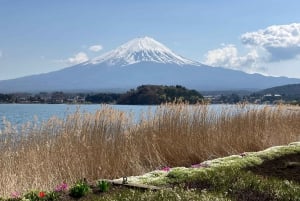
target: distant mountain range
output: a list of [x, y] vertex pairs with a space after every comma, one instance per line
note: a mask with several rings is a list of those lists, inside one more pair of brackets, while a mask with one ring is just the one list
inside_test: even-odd
[[290, 85], [286, 85], [274, 87], [262, 90], [256, 93], [263, 94], [278, 94], [284, 96], [295, 96], [300, 97], [300, 84], [288, 84]]
[[0, 81], [0, 92], [4, 93], [17, 92], [32, 92], [71, 91], [124, 91], [145, 84], [168, 85], [181, 85], [191, 89], [195, 89], [200, 91], [217, 90], [232, 90], [255, 89], [262, 89], [280, 85], [300, 83], [300, 79], [281, 77], [276, 77], [264, 76], [260, 74], [248, 74], [242, 71], [232, 70], [224, 68], [207, 66], [195, 61], [188, 59], [176, 54], [164, 45], [149, 37], [134, 39], [107, 53], [83, 63], [56, 71], [48, 73], [23, 77], [15, 79]]

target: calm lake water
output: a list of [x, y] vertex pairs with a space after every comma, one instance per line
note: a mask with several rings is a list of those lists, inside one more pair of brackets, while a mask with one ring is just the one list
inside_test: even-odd
[[[104, 106], [99, 104], [83, 105], [76, 105], [54, 104], [0, 104], [0, 130], [3, 129], [5, 119], [13, 124], [11, 125], [21, 125], [27, 122], [37, 121], [40, 122], [47, 120], [51, 117], [55, 116], [61, 118], [63, 118], [79, 109], [84, 112], [90, 112], [92, 113]], [[147, 112], [149, 109], [154, 112], [157, 106], [152, 106], [130, 105], [109, 105], [113, 108], [122, 111], [129, 112], [133, 113], [136, 120], [138, 120], [140, 115], [144, 112]], [[209, 108], [218, 111], [225, 107], [233, 107], [228, 105], [210, 105]]]
[[[47, 120], [54, 116], [61, 118], [63, 118], [79, 109], [80, 111], [85, 112], [90, 112], [92, 113], [99, 109], [103, 106], [99, 104], [83, 105], [76, 105], [54, 104], [0, 104], [0, 129], [2, 129], [4, 124], [5, 120], [10, 122], [14, 125], [21, 125], [27, 122], [37, 121], [40, 122]], [[149, 108], [150, 106], [122, 105], [110, 105], [115, 109], [122, 111], [128, 112], [132, 112], [135, 116], [136, 119], [138, 119], [140, 114], [144, 111], [145, 113]], [[156, 106], [151, 106], [151, 111], [152, 110], [155, 110]]]

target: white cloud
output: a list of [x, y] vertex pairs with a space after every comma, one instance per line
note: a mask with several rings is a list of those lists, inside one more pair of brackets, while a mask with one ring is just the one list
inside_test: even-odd
[[87, 61], [89, 59], [86, 53], [82, 52], [80, 52], [78, 53], [72, 57], [67, 59], [68, 63], [73, 64], [77, 64]]
[[300, 55], [300, 23], [291, 23], [293, 24], [281, 25], [274, 25], [254, 32], [250, 32], [246, 33], [241, 36], [242, 43], [246, 45], [260, 47], [265, 49], [269, 54], [269, 61], [276, 62], [276, 61], [287, 60], [293, 59]]
[[260, 67], [257, 66], [261, 59], [256, 49], [253, 48], [249, 50], [249, 52], [244, 56], [239, 56], [237, 48], [232, 44], [227, 44], [229, 45], [223, 45], [223, 47], [217, 49], [211, 50], [205, 55], [205, 59], [204, 63], [208, 65], [213, 66], [225, 67], [233, 69], [244, 70], [248, 72], [253, 72]]
[[217, 66], [240, 70], [250, 73], [257, 72], [261, 73], [272, 72], [272, 66], [280, 66], [287, 61], [295, 62], [300, 60], [300, 23], [291, 23], [293, 24], [281, 25], [275, 25], [267, 27], [267, 28], [252, 32], [248, 32], [242, 35], [241, 36], [241, 40], [247, 53], [240, 55], [240, 50], [236, 48], [236, 46], [231, 44], [227, 45], [222, 45], [222, 47], [207, 52], [204, 63], [213, 66]]
[[206, 58], [205, 63], [212, 66], [224, 66], [226, 67], [231, 66], [235, 66], [232, 58], [237, 57], [237, 50], [235, 46], [231, 44], [224, 46], [221, 48], [216, 49], [208, 51], [208, 52], [205, 56]]
[[94, 46], [90, 46], [89, 49], [90, 51], [97, 52], [102, 50], [104, 48], [100, 45], [92, 45]]
[[0, 51], [0, 58], [4, 57], [3, 56], [3, 53], [1, 49]]

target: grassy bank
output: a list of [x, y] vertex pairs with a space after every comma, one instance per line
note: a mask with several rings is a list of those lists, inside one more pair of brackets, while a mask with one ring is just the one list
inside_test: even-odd
[[113, 192], [107, 195], [103, 195], [94, 200], [172, 200], [176, 201], [189, 200], [199, 200], [206, 201], [210, 200], [255, 201], [300, 201], [300, 142], [295, 142], [288, 145], [272, 147], [262, 151], [256, 152], [245, 152], [241, 154], [225, 157], [203, 162], [199, 164], [195, 164], [190, 167], [177, 167], [166, 170], [156, 170], [143, 175], [128, 178], [129, 183], [144, 183], [159, 186], [163, 189], [156, 192], [145, 192], [133, 191]]
[[72, 184], [79, 179], [86, 178], [91, 181], [101, 178], [118, 178], [124, 176], [137, 175], [167, 166], [173, 167], [178, 166], [189, 166], [206, 160], [228, 155], [251, 151], [257, 151], [271, 146], [278, 145], [300, 140], [300, 114], [299, 110], [290, 109], [280, 106], [273, 108], [267, 106], [262, 109], [255, 109], [246, 105], [235, 106], [230, 109], [225, 108], [220, 112], [210, 110], [208, 106], [200, 105], [192, 107], [184, 104], [176, 105], [161, 105], [153, 114], [147, 113], [135, 123], [132, 115], [117, 111], [108, 106], [103, 106], [94, 114], [78, 112], [63, 119], [53, 118], [41, 125], [26, 124], [19, 132], [8, 123], [5, 129], [1, 131], [0, 154], [0, 195], [9, 195], [14, 191], [23, 192], [33, 189], [40, 189], [49, 190], [63, 181]]

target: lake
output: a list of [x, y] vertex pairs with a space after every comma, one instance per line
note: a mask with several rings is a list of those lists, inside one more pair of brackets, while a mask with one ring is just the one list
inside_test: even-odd
[[[5, 119], [13, 124], [11, 125], [21, 125], [25, 123], [30, 121], [30, 122], [34, 121], [41, 122], [49, 119], [50, 117], [55, 116], [61, 118], [63, 118], [79, 109], [83, 112], [94, 112], [104, 106], [99, 104], [79, 105], [55, 104], [0, 104], [0, 130], [3, 129]], [[109, 105], [115, 109], [126, 112], [132, 112], [134, 115], [134, 117], [137, 121], [142, 112], [147, 112], [150, 108], [153, 112], [158, 107], [156, 106], [129, 105]], [[210, 109], [215, 109], [213, 110], [219, 111], [225, 107], [232, 107], [232, 105], [209, 105]]]
[[[6, 120], [10, 122], [14, 125], [21, 125], [29, 121], [36, 121], [41, 122], [49, 119], [50, 117], [55, 116], [61, 118], [63, 118], [79, 109], [83, 112], [94, 112], [99, 109], [103, 106], [99, 104], [79, 105], [53, 104], [0, 104], [0, 129], [3, 129], [4, 121]], [[138, 119], [140, 114], [144, 111], [147, 111], [149, 108], [149, 106], [132, 105], [110, 105], [114, 108], [118, 110], [127, 112], [131, 112], [135, 114], [135, 118]], [[151, 109], [155, 110], [156, 106], [151, 106]]]

